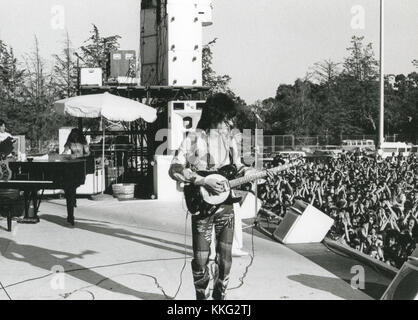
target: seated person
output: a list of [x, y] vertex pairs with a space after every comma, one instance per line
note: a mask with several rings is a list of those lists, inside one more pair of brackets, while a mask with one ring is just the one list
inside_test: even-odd
[[8, 156], [12, 154], [14, 147], [13, 145], [14, 141], [12, 138], [9, 137], [4, 140], [5, 141], [0, 142], [0, 159], [2, 158], [4, 159], [8, 157]]
[[1, 119], [0, 120], [0, 159], [1, 157], [5, 158], [10, 155], [13, 151], [13, 144], [15, 141], [11, 135], [7, 131], [6, 133], [6, 128], [5, 121]]
[[2, 142], [8, 138], [12, 138], [11, 134], [10, 134], [6, 132], [6, 128], [5, 121], [1, 119], [0, 120], [0, 142]]
[[73, 156], [73, 157], [78, 158], [85, 157], [90, 155], [90, 152], [88, 144], [81, 130], [74, 128], [70, 133], [64, 146], [64, 152], [62, 153], [66, 154], [69, 150]]

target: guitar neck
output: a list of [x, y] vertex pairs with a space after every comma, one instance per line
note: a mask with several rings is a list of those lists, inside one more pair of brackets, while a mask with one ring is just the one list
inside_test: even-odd
[[[265, 178], [267, 175], [267, 171], [263, 171], [258, 173], [246, 176], [229, 181], [230, 188], [235, 188], [241, 185], [254, 181]], [[297, 165], [295, 164], [286, 164], [288, 165], [284, 165], [276, 167], [272, 169], [269, 169], [268, 172], [273, 173], [275, 173], [285, 171]]]

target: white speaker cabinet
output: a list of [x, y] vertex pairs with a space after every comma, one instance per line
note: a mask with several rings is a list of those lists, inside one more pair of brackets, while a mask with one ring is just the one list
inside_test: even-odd
[[168, 129], [169, 129], [167, 141], [169, 150], [177, 150], [184, 138], [187, 132], [192, 132], [197, 129], [197, 125], [201, 117], [202, 112], [201, 108], [205, 101], [170, 101], [168, 105]]
[[96, 169], [94, 173], [86, 175], [85, 183], [79, 187], [77, 188], [76, 193], [78, 195], [95, 195], [100, 193], [105, 190], [103, 183], [103, 170], [101, 169]]
[[100, 68], [81, 68], [80, 71], [80, 84], [83, 86], [101, 86], [103, 85], [102, 74], [102, 69]]
[[183, 193], [178, 183], [169, 176], [169, 169], [174, 156], [160, 156], [156, 155], [154, 159], [153, 177], [154, 179], [154, 193], [158, 200], [169, 201], [181, 201], [183, 198]]
[[284, 218], [273, 234], [276, 239], [285, 244], [310, 243], [318, 243], [322, 241], [330, 229], [334, 222], [334, 220], [311, 205], [302, 201], [296, 201], [295, 205], [289, 209]]

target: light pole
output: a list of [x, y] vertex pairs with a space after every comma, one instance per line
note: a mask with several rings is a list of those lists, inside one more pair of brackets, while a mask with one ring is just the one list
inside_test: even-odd
[[380, 73], [380, 96], [379, 119], [379, 136], [378, 143], [380, 150], [384, 141], [384, 0], [380, 0], [380, 61], [379, 65]]

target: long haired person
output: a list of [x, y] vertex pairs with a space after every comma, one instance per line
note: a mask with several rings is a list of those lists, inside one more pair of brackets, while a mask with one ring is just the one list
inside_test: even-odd
[[[215, 171], [226, 165], [233, 164], [239, 169], [243, 167], [239, 155], [236, 142], [230, 134], [230, 122], [235, 116], [237, 111], [234, 101], [225, 94], [217, 93], [208, 98], [202, 110], [202, 116], [195, 133], [191, 133], [184, 139], [173, 160], [169, 172], [170, 176], [178, 182], [193, 184], [197, 186], [203, 186], [212, 193], [218, 194], [224, 191], [222, 184], [213, 178], [199, 176], [197, 171]], [[232, 204], [222, 204], [217, 208], [216, 213], [209, 215], [205, 211], [192, 216], [192, 231], [193, 251], [192, 270], [197, 300], [205, 300], [209, 298], [209, 264], [210, 248], [213, 230], [215, 230], [216, 246], [216, 256], [215, 261], [216, 271], [212, 296], [214, 300], [225, 300], [232, 260], [232, 246], [234, 234], [234, 213]]]
[[71, 131], [64, 146], [64, 153], [67, 153], [69, 150], [73, 156], [77, 158], [88, 156], [90, 155], [90, 152], [88, 144], [84, 135], [80, 129], [75, 128], [71, 130]]

